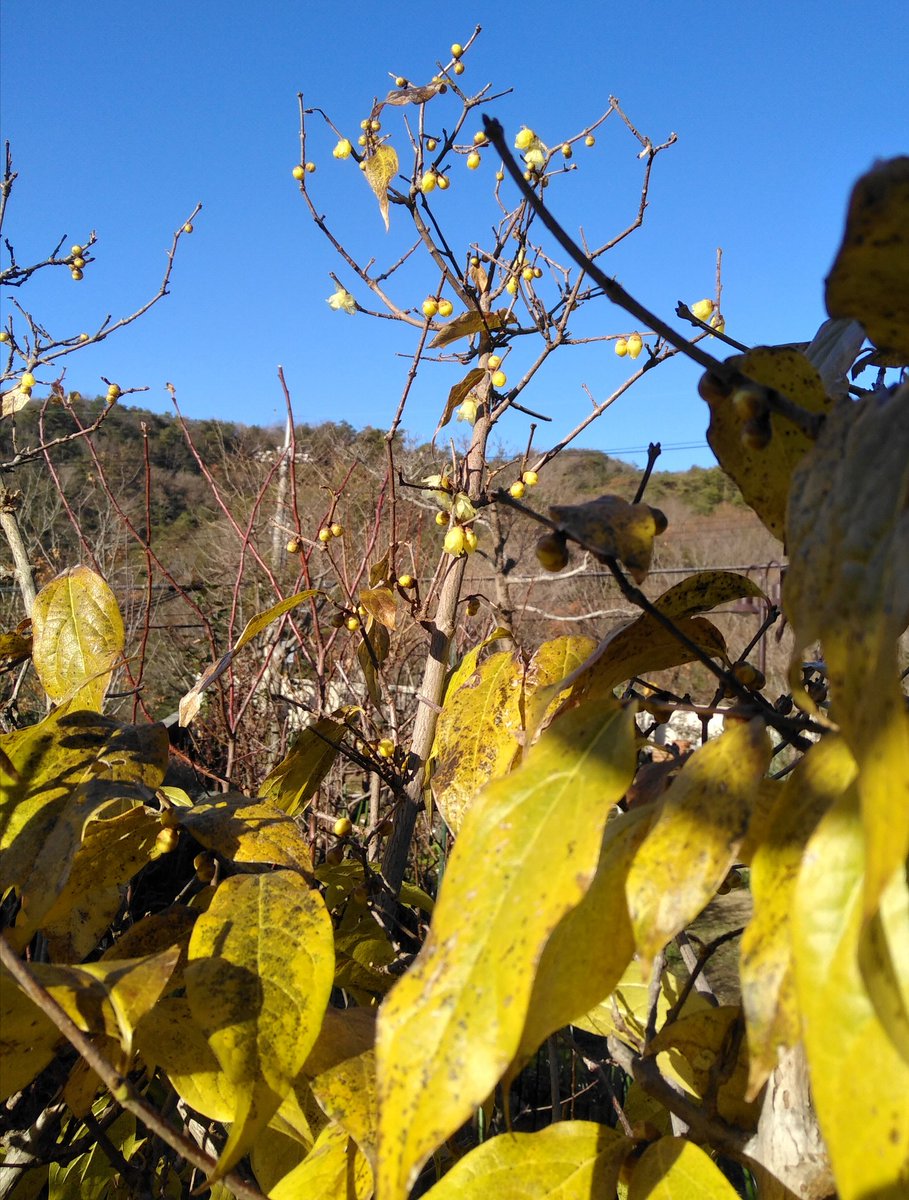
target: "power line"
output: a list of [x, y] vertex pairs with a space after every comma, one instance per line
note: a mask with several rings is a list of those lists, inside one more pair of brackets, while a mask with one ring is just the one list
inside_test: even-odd
[[[709, 444], [705, 442], [690, 442], [686, 443], [660, 444], [662, 452], [702, 449], [709, 448]], [[613, 455], [639, 453], [647, 453], [649, 449], [648, 445], [621, 448], [605, 449], [600, 452], [607, 455]]]

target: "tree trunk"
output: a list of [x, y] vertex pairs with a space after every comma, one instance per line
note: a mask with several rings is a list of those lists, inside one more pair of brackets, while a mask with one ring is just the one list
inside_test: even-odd
[[745, 1154], [752, 1160], [759, 1184], [762, 1200], [782, 1200], [794, 1195], [801, 1200], [825, 1200], [836, 1193], [828, 1153], [820, 1132], [810, 1094], [808, 1068], [803, 1046], [799, 1045], [780, 1054], [779, 1064], [768, 1079], [757, 1133], [744, 1147]]

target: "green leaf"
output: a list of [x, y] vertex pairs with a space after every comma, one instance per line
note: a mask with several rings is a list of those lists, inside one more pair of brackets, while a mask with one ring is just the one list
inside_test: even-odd
[[378, 145], [373, 154], [364, 159], [364, 173], [369, 184], [378, 199], [380, 210], [386, 230], [389, 230], [388, 205], [388, 188], [398, 169], [398, 156], [389, 144]]
[[576, 505], [549, 507], [549, 514], [569, 535], [579, 540], [581, 544], [601, 557], [615, 559], [624, 564], [635, 581], [640, 584], [647, 576], [651, 561], [654, 539], [661, 530], [654, 510], [647, 504], [632, 504], [616, 495], [604, 495], [597, 499]]
[[63, 573], [41, 589], [35, 600], [32, 615], [32, 659], [42, 685], [53, 702], [72, 699], [74, 707], [100, 711], [105, 691], [115, 664], [121, 657], [125, 642], [124, 626], [115, 597], [102, 578], [85, 566], [77, 566]]
[[377, 1047], [380, 1106], [379, 1194], [389, 1200], [403, 1198], [428, 1156], [484, 1101], [518, 1050], [531, 995], [535, 966], [559, 920], [581, 901], [595, 873], [603, 830], [610, 807], [624, 794], [635, 769], [634, 726], [632, 710], [605, 702], [578, 707], [554, 722], [518, 769], [488, 785], [467, 813], [442, 882], [429, 937], [413, 966], [391, 991], [380, 1011]]
[[490, 656], [454, 691], [449, 688], [437, 723], [433, 754], [436, 763], [431, 783], [434, 799], [449, 829], [456, 834], [471, 803], [488, 781], [505, 775], [521, 749], [517, 736], [521, 730], [522, 671], [512, 652], [500, 652]]
[[428, 1200], [487, 1200], [494, 1195], [499, 1200], [608, 1200], [614, 1200], [620, 1168], [635, 1144], [614, 1130], [590, 1121], [575, 1120], [554, 1124], [535, 1133], [504, 1133], [480, 1145], [460, 1159], [426, 1195]]
[[828, 312], [835, 317], [852, 317], [860, 322], [890, 366], [909, 364], [909, 317], [905, 302], [909, 289], [909, 157], [903, 156], [879, 163], [857, 181], [850, 199], [843, 240], [830, 274], [826, 281], [826, 301]]
[[630, 869], [627, 884], [628, 902], [638, 950], [646, 968], [670, 939], [683, 930], [706, 906], [734, 863], [747, 826], [758, 783], [767, 770], [771, 746], [762, 721], [757, 718], [747, 723], [737, 724], [695, 751], [664, 794], [657, 816]]
[[822, 1133], [830, 1153], [838, 1194], [844, 1200], [897, 1200], [909, 1191], [909, 1065], [892, 1042], [863, 983], [858, 957], [863, 911], [864, 842], [857, 784], [853, 783], [822, 819], [807, 846], [797, 884], [792, 915], [792, 941], [796, 983], [813, 1096]]
[[[738, 485], [743, 497], [768, 529], [782, 541], [785, 537], [786, 502], [793, 472], [813, 444], [808, 436], [787, 419], [776, 413], [770, 414], [771, 439], [763, 449], [756, 449], [742, 443], [743, 420], [734, 407], [730, 396], [709, 393], [707, 401], [710, 411], [708, 441], [725, 473]], [[762, 346], [728, 359], [727, 363], [758, 383], [778, 390], [806, 411], [816, 414], [832, 411], [833, 403], [816, 369], [802, 352], [787, 346]]]
[[269, 773], [259, 786], [259, 795], [273, 803], [291, 817], [298, 815], [317, 791], [334, 763], [348, 730], [342, 721], [325, 717], [313, 721], [296, 735], [286, 756]]
[[224, 1073], [237, 1092], [231, 1130], [214, 1175], [219, 1179], [239, 1161], [289, 1093], [317, 1037], [329, 997], [334, 970], [333, 936], [330, 919], [320, 894], [309, 889], [297, 873], [278, 870], [270, 875], [233, 875], [219, 885], [207, 911], [198, 918], [190, 940], [189, 961], [185, 973], [186, 990], [194, 1020], [204, 1032]]
[[741, 939], [740, 975], [751, 1057], [749, 1096], [755, 1096], [778, 1063], [778, 1049], [794, 1046], [802, 1036], [792, 968], [790, 917], [798, 874], [807, 842], [822, 815], [856, 776], [855, 762], [842, 739], [831, 735], [810, 749], [787, 778], [766, 821], [766, 839], [758, 844], [751, 861], [750, 885], [755, 911]]
[[790, 667], [790, 682], [803, 707], [814, 709], [801, 684], [801, 651], [822, 642], [836, 721], [859, 766], [859, 789], [867, 844], [865, 917], [872, 917], [884, 887], [909, 854], [909, 723], [906, 719], [897, 645], [909, 616], [909, 382], [894, 391], [870, 394], [858, 402], [841, 405], [827, 419], [816, 444], [793, 479], [788, 514], [789, 566], [783, 588], [783, 606], [794, 628], [796, 645]]
[[681, 1138], [666, 1137], [649, 1146], [635, 1166], [628, 1189], [627, 1200], [737, 1200], [737, 1193], [704, 1151], [693, 1143]]
[[[95, 1144], [90, 1151], [63, 1165], [51, 1162], [48, 1175], [48, 1200], [104, 1200], [112, 1194], [112, 1185], [110, 1158], [102, 1144]], [[123, 1158], [128, 1161], [145, 1139], [136, 1137], [136, 1118], [130, 1113], [124, 1111], [106, 1132], [106, 1141], [120, 1152]]]
[[283, 616], [294, 607], [321, 594], [321, 589], [310, 588], [282, 600], [250, 620], [232, 648], [222, 656], [220, 660], [208, 668], [194, 686], [181, 699], [179, 705], [179, 722], [181, 726], [188, 726], [200, 710], [202, 693], [231, 666], [234, 656], [256, 636], [275, 620]]

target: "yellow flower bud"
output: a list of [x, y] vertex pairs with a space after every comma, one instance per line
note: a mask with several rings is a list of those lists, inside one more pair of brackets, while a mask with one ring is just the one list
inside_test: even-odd
[[445, 551], [453, 556], [457, 557], [464, 553], [466, 544], [465, 529], [461, 526], [453, 526], [448, 530], [443, 543], [443, 547]]

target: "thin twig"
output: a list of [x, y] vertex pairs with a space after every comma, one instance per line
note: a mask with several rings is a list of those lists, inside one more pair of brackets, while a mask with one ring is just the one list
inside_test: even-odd
[[[502, 158], [504, 165], [524, 197], [559, 244], [604, 292], [609, 299], [717, 378], [730, 391], [745, 384], [754, 387], [754, 382], [735, 367], [716, 359], [695, 343], [687, 339], [633, 297], [615, 280], [606, 275], [568, 234], [525, 180], [522, 172], [506, 144], [503, 128], [498, 121], [484, 116], [484, 132]], [[824, 421], [824, 416], [808, 412], [774, 389], [762, 387], [763, 398], [768, 407], [788, 419], [812, 439], [816, 438]]]
[[[25, 964], [21, 962], [4, 937], [0, 934], [0, 960], [22, 990], [59, 1030], [100, 1078], [118, 1104], [132, 1113], [168, 1145], [188, 1161], [210, 1176], [217, 1166], [216, 1160], [201, 1150], [186, 1135], [169, 1124], [137, 1091], [130, 1079], [114, 1068], [100, 1052], [90, 1037], [81, 1031], [49, 992], [37, 982]], [[239, 1200], [266, 1200], [265, 1194], [230, 1171], [223, 1176], [224, 1185], [233, 1191]]]

